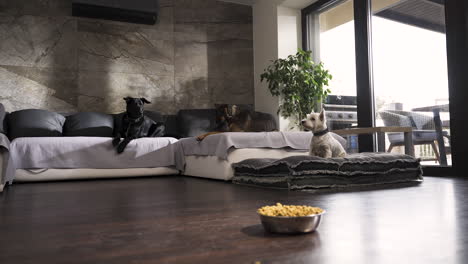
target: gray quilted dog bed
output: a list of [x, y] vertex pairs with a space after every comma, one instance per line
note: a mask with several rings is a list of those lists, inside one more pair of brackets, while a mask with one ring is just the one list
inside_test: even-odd
[[309, 156], [293, 156], [282, 159], [249, 159], [233, 164], [234, 174], [233, 183], [296, 190], [336, 187], [342, 187], [404, 182], [420, 182], [423, 180], [420, 160], [407, 155], [403, 155], [384, 153], [360, 153], [349, 155], [343, 158], [334, 158], [328, 159]]

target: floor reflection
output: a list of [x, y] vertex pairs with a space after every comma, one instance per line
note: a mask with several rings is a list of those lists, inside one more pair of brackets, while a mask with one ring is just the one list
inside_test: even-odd
[[363, 192], [348, 194], [340, 194], [330, 197], [323, 205], [327, 210], [328, 215], [324, 217], [320, 230], [323, 234], [322, 245], [325, 263], [452, 263], [457, 255], [457, 251], [461, 230], [457, 228], [456, 203], [453, 181], [442, 179], [436, 184], [423, 184], [421, 188], [409, 188]]

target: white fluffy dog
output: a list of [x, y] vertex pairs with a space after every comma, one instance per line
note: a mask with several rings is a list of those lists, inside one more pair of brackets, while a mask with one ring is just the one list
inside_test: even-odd
[[343, 157], [347, 154], [343, 147], [329, 132], [327, 127], [325, 115], [323, 110], [319, 113], [312, 113], [306, 116], [308, 117], [301, 121], [302, 126], [311, 131], [312, 131], [313, 135], [311, 142], [310, 149], [310, 155], [325, 158], [339, 157]]

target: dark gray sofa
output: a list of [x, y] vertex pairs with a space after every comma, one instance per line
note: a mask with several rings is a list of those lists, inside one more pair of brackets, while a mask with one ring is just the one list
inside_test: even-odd
[[[191, 109], [181, 110], [175, 115], [164, 115], [155, 111], [145, 111], [145, 115], [157, 122], [162, 122], [166, 125], [164, 137], [152, 139], [141, 139], [142, 143], [132, 145], [138, 145], [138, 149], [131, 149], [122, 155], [127, 155], [129, 162], [120, 155], [116, 155], [110, 143], [114, 128], [121, 119], [123, 113], [115, 114], [109, 114], [86, 112], [62, 114], [43, 110], [29, 109], [6, 113], [0, 103], [0, 168], [2, 175], [0, 182], [0, 190], [8, 182], [12, 183], [13, 177], [18, 180], [17, 171], [27, 172], [21, 168], [26, 168], [29, 174], [40, 180], [95, 178], [118, 176], [124, 177], [158, 175], [178, 174], [179, 170], [169, 167], [170, 156], [174, 150], [168, 147], [166, 152], [157, 156], [152, 156], [156, 149], [165, 147], [177, 141], [177, 139], [195, 136], [216, 130], [216, 109]], [[17, 164], [11, 160], [10, 150], [12, 145], [16, 151], [19, 147], [27, 155], [34, 151], [51, 148], [52, 155], [47, 158], [55, 159], [53, 154], [57, 153], [57, 159], [73, 161], [81, 157], [72, 154], [80, 148], [79, 144], [86, 144], [92, 141], [91, 145], [83, 146], [83, 149], [92, 149], [96, 146], [96, 153], [100, 153], [101, 157], [96, 156], [96, 160], [101, 160], [107, 167], [92, 166], [85, 162], [75, 162], [77, 167], [69, 168], [58, 162], [52, 168], [36, 165], [44, 163], [29, 162], [27, 168], [24, 164], [13, 169], [5, 164]], [[166, 161], [159, 167], [152, 167], [151, 158]], [[60, 143], [69, 148], [71, 144], [76, 147], [71, 152], [62, 151]], [[43, 170], [47, 173], [38, 173], [31, 171], [36, 168]], [[114, 160], [116, 164], [116, 168], [111, 167]], [[269, 114], [268, 116], [274, 123], [274, 118]], [[88, 155], [99, 155], [89, 151]], [[133, 164], [143, 164], [140, 168]], [[125, 168], [124, 162], [131, 166]], [[109, 157], [106, 161], [102, 156]], [[7, 179], [4, 175], [10, 175]]]

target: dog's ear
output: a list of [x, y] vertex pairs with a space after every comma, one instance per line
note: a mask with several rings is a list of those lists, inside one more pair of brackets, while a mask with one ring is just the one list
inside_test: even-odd
[[324, 119], [324, 112], [323, 107], [320, 113], [319, 118], [322, 122]]
[[224, 106], [224, 114], [225, 118], [230, 118], [231, 117], [229, 113], [229, 108], [228, 110], [227, 104], [225, 108]]
[[123, 98], [123, 100], [125, 100], [127, 102], [133, 98], [126, 96], [128, 97]]
[[231, 109], [232, 111], [232, 116], [236, 116], [238, 113], [238, 109], [237, 105], [232, 105]]
[[146, 104], [150, 104], [152, 103], [145, 98], [140, 98], [141, 101]]

